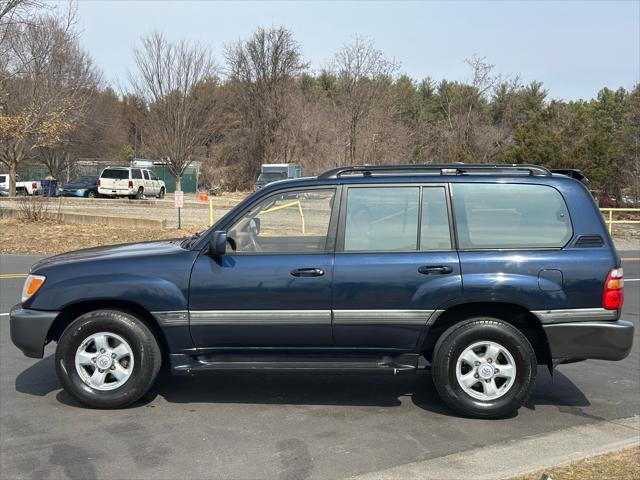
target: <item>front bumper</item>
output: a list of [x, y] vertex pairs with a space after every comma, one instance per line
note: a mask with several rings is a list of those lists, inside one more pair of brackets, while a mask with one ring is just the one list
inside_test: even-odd
[[634, 327], [633, 323], [623, 320], [615, 321], [588, 321], [580, 322], [549, 324], [543, 325], [551, 352], [552, 360], [557, 361], [579, 360], [586, 359], [621, 360], [628, 356], [632, 347], [634, 332]]
[[23, 309], [21, 304], [17, 304], [10, 310], [10, 333], [12, 341], [26, 356], [34, 358], [42, 358], [44, 353], [44, 348], [48, 333], [59, 312], [51, 311], [44, 311], [28, 309]]

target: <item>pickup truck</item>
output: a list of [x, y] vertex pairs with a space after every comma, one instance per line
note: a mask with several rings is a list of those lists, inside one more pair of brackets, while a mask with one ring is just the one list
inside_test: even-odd
[[[39, 181], [21, 181], [19, 176], [16, 174], [16, 195], [38, 195], [42, 193], [42, 189], [41, 185]], [[9, 184], [10, 174], [0, 174], [0, 189], [9, 191]]]

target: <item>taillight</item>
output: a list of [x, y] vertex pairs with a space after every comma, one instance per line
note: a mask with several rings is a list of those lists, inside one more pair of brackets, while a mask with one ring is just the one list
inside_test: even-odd
[[35, 190], [37, 189], [37, 184], [38, 183], [34, 182], [32, 184], [32, 189]]
[[129, 180], [128, 184], [128, 188], [133, 188], [133, 181], [131, 180]]
[[622, 308], [624, 300], [624, 286], [623, 269], [621, 268], [613, 268], [609, 273], [606, 280], [603, 295], [603, 308], [610, 310], [616, 310]]
[[98, 179], [97, 182], [97, 187], [100, 187], [101, 183], [100, 184], [100, 179]]

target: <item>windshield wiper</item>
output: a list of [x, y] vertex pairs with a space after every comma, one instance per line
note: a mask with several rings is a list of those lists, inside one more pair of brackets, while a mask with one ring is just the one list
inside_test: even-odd
[[197, 232], [192, 235], [184, 239], [181, 243], [181, 247], [186, 249], [190, 249], [200, 237], [200, 236], [202, 232]]

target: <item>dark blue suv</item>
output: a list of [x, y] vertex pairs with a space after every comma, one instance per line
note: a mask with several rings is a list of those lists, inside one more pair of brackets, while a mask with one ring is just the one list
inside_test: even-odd
[[435, 387], [446, 404], [465, 415], [485, 418], [503, 416], [519, 408], [534, 390], [537, 367], [587, 359], [621, 360], [632, 347], [633, 324], [620, 319], [623, 296], [623, 276], [620, 260], [593, 198], [579, 181], [532, 165], [451, 165], [356, 166], [333, 169], [313, 178], [278, 181], [253, 194], [203, 234], [180, 240], [105, 247], [58, 255], [35, 264], [25, 284], [22, 300], [11, 312], [11, 340], [29, 357], [42, 357], [45, 343], [58, 341], [55, 359], [57, 374], [65, 389], [82, 403], [99, 408], [123, 407], [139, 399], [152, 385], [164, 361], [176, 375], [212, 371], [284, 371], [407, 374], [430, 362]]

